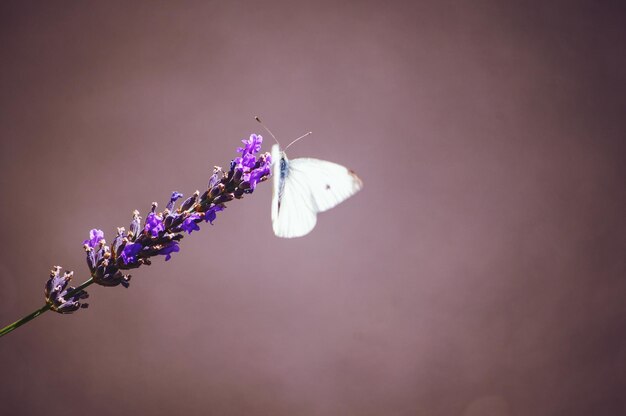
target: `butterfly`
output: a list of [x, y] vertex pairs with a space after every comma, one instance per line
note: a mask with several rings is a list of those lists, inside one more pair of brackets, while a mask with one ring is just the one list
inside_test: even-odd
[[332, 162], [311, 158], [298, 158], [290, 161], [277, 143], [272, 148], [272, 159], [273, 191], [271, 215], [273, 230], [276, 236], [286, 238], [300, 237], [306, 235], [315, 227], [318, 213], [329, 210], [356, 193], [362, 188], [363, 184], [361, 180], [354, 172], [343, 166]]
[[[273, 192], [271, 214], [273, 230], [276, 236], [284, 238], [300, 237], [309, 233], [316, 225], [318, 213], [329, 210], [356, 193], [362, 188], [363, 184], [361, 180], [354, 172], [343, 166], [332, 162], [311, 158], [300, 158], [289, 160], [278, 144], [274, 144], [271, 153], [272, 160]], [[293, 141], [290, 145], [309, 134], [308, 133]]]

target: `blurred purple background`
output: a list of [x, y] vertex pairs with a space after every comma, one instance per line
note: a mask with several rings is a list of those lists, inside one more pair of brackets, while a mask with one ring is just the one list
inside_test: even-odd
[[252, 117], [259, 114], [284, 144], [310, 129], [315, 134], [290, 148], [289, 157], [309, 156], [339, 162], [356, 170], [366, 183], [363, 192], [321, 217], [315, 230], [304, 239], [283, 240], [273, 237], [270, 221], [271, 184], [262, 184], [252, 196], [230, 204], [214, 224], [183, 239], [180, 253], [135, 271], [130, 289], [90, 287], [90, 308], [69, 316], [48, 313], [0, 340], [0, 404], [3, 414], [174, 415], [614, 415], [626, 413], [625, 127], [626, 89], [623, 10], [606, 2], [320, 2], [5, 2], [0, 3], [0, 319], [3, 326], [41, 306], [49, 268], [57, 263], [75, 272], [77, 284], [88, 277], [82, 244], [90, 228], [103, 228], [110, 242], [117, 226], [127, 226], [134, 208], [145, 214], [153, 200], [165, 204], [171, 191], [203, 191], [214, 164], [227, 166], [240, 139], [261, 130]]

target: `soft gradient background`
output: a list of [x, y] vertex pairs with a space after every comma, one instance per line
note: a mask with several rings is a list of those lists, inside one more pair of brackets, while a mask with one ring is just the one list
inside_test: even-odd
[[290, 157], [309, 156], [338, 161], [358, 171], [366, 186], [360, 194], [319, 218], [318, 226], [308, 237], [291, 241], [274, 238], [269, 221], [271, 186], [263, 183], [254, 195], [231, 204], [214, 225], [183, 239], [181, 253], [136, 271], [130, 289], [91, 287], [90, 308], [69, 316], [48, 313], [0, 340], [0, 413], [10, 415], [464, 415], [616, 415], [625, 413], [626, 365], [625, 93], [624, 12], [608, 2], [320, 2], [44, 2], [3, 1], [0, 5], [0, 322], [6, 325], [43, 304], [43, 288], [52, 264], [75, 270], [78, 283], [87, 278], [82, 243], [91, 227], [102, 228], [110, 240], [117, 226], [128, 226], [133, 208], [146, 212], [154, 199], [163, 205], [173, 189], [188, 194], [205, 186], [213, 164], [227, 165], [240, 139], [260, 130], [252, 116], [259, 113], [284, 144], [310, 129], [315, 134], [290, 148]]

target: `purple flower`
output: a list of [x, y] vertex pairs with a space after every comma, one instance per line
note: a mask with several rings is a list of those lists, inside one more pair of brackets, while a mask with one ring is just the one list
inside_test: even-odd
[[158, 255], [165, 255], [165, 261], [169, 261], [171, 258], [171, 253], [178, 252], [179, 252], [180, 248], [179, 249], [178, 241], [172, 241], [168, 243], [167, 243], [163, 248], [159, 250]]
[[210, 222], [212, 226], [214, 220], [216, 219], [216, 213], [224, 210], [224, 207], [220, 205], [215, 205], [208, 209], [205, 215], [205, 220], [206, 222]]
[[264, 177], [270, 175], [271, 171], [271, 155], [262, 155], [259, 159], [259, 166], [251, 172], [248, 179], [250, 183], [250, 187], [249, 192], [252, 192], [255, 188], [257, 183]]
[[241, 163], [243, 167], [251, 168], [255, 168], [254, 167], [256, 163], [256, 157], [252, 154], [248, 153], [243, 156], [242, 159]]
[[250, 174], [249, 181], [249, 190], [252, 191], [256, 188], [256, 185], [260, 179], [263, 175], [261, 171], [255, 170]]
[[183, 194], [178, 192], [174, 191], [171, 196], [170, 200], [166, 207], [167, 210], [172, 211], [175, 203], [177, 200], [183, 197]]
[[104, 239], [104, 233], [102, 230], [96, 229], [92, 229], [89, 233], [89, 238], [88, 240], [84, 240], [83, 244], [93, 249], [100, 244], [100, 241]]
[[63, 276], [60, 276], [61, 266], [55, 266], [51, 271], [50, 277], [45, 286], [45, 292], [46, 302], [50, 305], [50, 309], [56, 312], [65, 314], [73, 312], [80, 308], [85, 308], [89, 305], [84, 303], [81, 304], [80, 300], [88, 298], [88, 293], [83, 290], [78, 291], [70, 296], [66, 296], [76, 288], [68, 285], [73, 275], [73, 272], [65, 272]]
[[202, 218], [201, 214], [197, 213], [192, 213], [184, 220], [181, 226], [181, 230], [188, 232], [188, 234], [190, 234], [194, 231], [198, 231], [201, 229], [200, 228], [197, 224], [197, 222], [201, 221]]
[[270, 173], [270, 169], [272, 164], [272, 159], [271, 154], [268, 153], [264, 154], [259, 157], [259, 161], [263, 169], [267, 169], [268, 174]]
[[182, 203], [179, 211], [181, 212], [189, 210], [196, 202], [199, 196], [199, 191], [196, 191], [195, 193], [188, 198]]
[[126, 265], [137, 262], [137, 256], [143, 247], [141, 243], [128, 243], [122, 251], [121, 256], [124, 265]]
[[148, 233], [153, 237], [158, 237], [160, 231], [161, 233], [165, 229], [162, 218], [157, 214], [152, 212], [147, 216], [144, 230]]
[[140, 230], [141, 218], [139, 214], [139, 211], [135, 210], [133, 213], [133, 217], [129, 228], [129, 238], [132, 242], [133, 241], [138, 237]]
[[94, 282], [100, 285], [109, 287], [113, 287], [122, 284], [125, 288], [129, 287], [130, 275], [125, 275], [120, 271], [118, 267], [107, 262], [103, 262], [103, 263], [92, 275], [94, 279]]
[[213, 174], [212, 175], [209, 180], [208, 189], [210, 189], [217, 185], [221, 180], [224, 176], [224, 172], [223, 172], [221, 167], [217, 166], [214, 166]]
[[[220, 167], [215, 167], [207, 188], [202, 194], [198, 191], [185, 200], [175, 209], [176, 203], [183, 195], [178, 192], [173, 192], [163, 212], [157, 212], [158, 205], [154, 201], [143, 225], [138, 211], [134, 211], [128, 233], [122, 228], [118, 228], [117, 234], [110, 247], [105, 244], [103, 231], [93, 228], [89, 234], [89, 239], [84, 241], [88, 263], [94, 283], [104, 286], [127, 286], [131, 275], [124, 275], [122, 271], [150, 264], [152, 256], [163, 255], [168, 262], [173, 254], [180, 251], [179, 241], [183, 238], [184, 232], [190, 233], [200, 230], [199, 223], [203, 220], [212, 224], [219, 212], [225, 210], [225, 203], [243, 197], [253, 191], [258, 183], [269, 178], [271, 171], [271, 156], [267, 153], [255, 156], [261, 150], [262, 136], [252, 134], [248, 140], [242, 140], [244, 146], [237, 149], [240, 154], [232, 160], [228, 172], [224, 172]], [[85, 291], [66, 296], [74, 288], [67, 286], [72, 273], [59, 276], [59, 267], [54, 269], [50, 279], [46, 286], [46, 299], [52, 309], [62, 313], [69, 313], [84, 306], [78, 301], [88, 296]]]
[[101, 230], [96, 229], [92, 229], [89, 234], [90, 238], [88, 240], [84, 240], [84, 246], [87, 256], [87, 260], [88, 266], [93, 273], [98, 264], [102, 261], [104, 256], [109, 252], [109, 247], [105, 245], [104, 234]]
[[114, 256], [117, 257], [121, 254], [120, 251], [125, 239], [125, 230], [122, 226], [117, 229], [117, 234], [113, 241], [111, 245], [111, 252], [112, 250]]
[[245, 154], [256, 153], [260, 151], [263, 138], [259, 135], [251, 134], [248, 140], [242, 140], [242, 143], [244, 143], [244, 147], [237, 148], [237, 151], [242, 153], [242, 156], [245, 156]]

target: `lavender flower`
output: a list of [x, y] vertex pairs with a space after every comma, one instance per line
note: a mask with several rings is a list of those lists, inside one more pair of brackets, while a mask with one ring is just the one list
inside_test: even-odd
[[45, 296], [47, 304], [50, 305], [50, 309], [56, 312], [64, 314], [72, 313], [80, 308], [87, 308], [88, 304], [79, 302], [80, 300], [88, 298], [88, 294], [84, 290], [80, 290], [70, 296], [67, 296], [70, 291], [74, 291], [74, 286], [68, 286], [74, 272], [65, 272], [63, 276], [60, 275], [61, 267], [55, 265], [51, 271], [50, 277], [45, 286]]
[[200, 224], [203, 220], [212, 224], [216, 220], [217, 212], [225, 210], [225, 203], [234, 199], [241, 199], [245, 193], [252, 193], [257, 183], [265, 180], [270, 176], [271, 156], [267, 153], [257, 156], [262, 143], [262, 136], [253, 134], [248, 140], [243, 140], [244, 146], [236, 150], [242, 154], [231, 162], [229, 171], [225, 173], [220, 167], [215, 167], [206, 191], [202, 195], [197, 191], [185, 200], [176, 209], [176, 202], [184, 196], [178, 192], [173, 192], [163, 212], [157, 212], [158, 203], [153, 203], [142, 228], [139, 211], [134, 211], [128, 234], [120, 227], [110, 248], [106, 243], [103, 231], [96, 229], [90, 230], [89, 239], [83, 242], [87, 255], [87, 260], [94, 283], [104, 286], [114, 286], [121, 285], [128, 287], [130, 275], [126, 275], [121, 271], [137, 268], [143, 265], [150, 265], [152, 256], [164, 255], [166, 261], [170, 261], [172, 254], [180, 251], [179, 243], [185, 232], [189, 234], [200, 229]]
[[271, 156], [268, 154], [264, 154], [259, 157], [259, 159], [255, 165], [255, 169], [251, 171], [249, 178], [250, 187], [249, 193], [252, 193], [256, 186], [256, 184], [260, 182], [271, 175]]
[[176, 191], [174, 191], [166, 208], [168, 211], [172, 211], [175, 203], [177, 200], [183, 197], [183, 194]]
[[139, 214], [139, 211], [135, 210], [133, 213], [133, 217], [131, 223], [129, 227], [129, 239], [130, 241], [134, 241], [139, 234], [141, 225], [141, 218]]
[[224, 174], [221, 167], [217, 166], [214, 166], [213, 174], [210, 178], [208, 186], [209, 191], [211, 189], [219, 183], [222, 178], [223, 178]]
[[88, 246], [92, 248], [93, 250], [98, 244], [99, 246], [100, 240], [104, 239], [104, 233], [102, 230], [96, 229], [92, 229], [89, 234], [89, 239], [84, 241], [83, 244]]
[[199, 231], [200, 227], [196, 224], [202, 220], [202, 215], [198, 213], [192, 213], [184, 220], [181, 226], [181, 229], [189, 234], [190, 234], [194, 231]]
[[139, 243], [129, 243], [131, 244], [126, 244], [124, 248], [121, 253], [121, 258], [124, 265], [128, 265], [137, 262], [137, 257], [143, 246]]
[[199, 195], [199, 191], [196, 191], [195, 193], [184, 201], [179, 209], [182, 212], [187, 211], [195, 204], [197, 200]]
[[99, 239], [98, 247], [92, 247], [91, 239], [84, 245], [87, 256], [87, 262], [90, 269], [92, 277], [95, 283], [105, 286], [116, 286], [120, 284], [127, 287], [131, 276], [122, 274], [116, 266], [114, 262], [117, 257], [124, 253], [122, 248], [127, 240], [123, 237], [124, 229], [118, 227], [118, 235], [115, 237], [112, 252], [104, 239], [104, 233], [99, 230], [91, 230], [90, 235], [97, 235]]
[[124, 227], [118, 227], [117, 232], [117, 234], [113, 241], [111, 250], [114, 254], [115, 257], [120, 256], [125, 243], [126, 243], [125, 231]]
[[213, 222], [216, 218], [216, 213], [220, 211], [224, 210], [224, 207], [219, 205], [215, 205], [212, 207], [206, 212], [205, 219], [206, 222], [210, 222], [211, 225], [213, 225]]
[[260, 135], [252, 134], [248, 140], [242, 140], [245, 146], [243, 148], [239, 147], [236, 152], [242, 152], [242, 156], [246, 154], [254, 154], [259, 152], [261, 148], [263, 138]]
[[218, 212], [225, 210], [225, 203], [252, 193], [257, 184], [268, 179], [271, 173], [271, 156], [267, 153], [255, 156], [261, 150], [262, 136], [253, 134], [246, 140], [242, 140], [244, 146], [237, 149], [240, 155], [231, 161], [228, 172], [224, 172], [221, 167], [215, 167], [204, 193], [197, 191], [176, 208], [176, 201], [184, 196], [178, 192], [173, 192], [163, 212], [156, 212], [157, 204], [153, 203], [142, 228], [140, 212], [134, 210], [128, 232], [123, 227], [119, 227], [111, 245], [107, 246], [103, 230], [93, 229], [89, 232], [89, 238], [83, 242], [91, 278], [76, 287], [68, 286], [74, 272], [66, 272], [61, 276], [61, 266], [54, 266], [45, 287], [46, 305], [12, 324], [0, 329], [0, 337], [49, 310], [65, 314], [74, 312], [89, 305], [81, 301], [90, 295], [83, 289], [93, 283], [108, 287], [121, 285], [128, 288], [131, 276], [123, 273], [123, 271], [151, 264], [151, 257], [159, 255], [165, 256], [165, 261], [170, 261], [172, 254], [180, 251], [180, 241], [184, 236], [184, 232], [190, 234], [194, 231], [199, 231], [202, 220], [213, 224]]
[[146, 218], [145, 226], [144, 228], [145, 232], [149, 234], [153, 237], [157, 237], [160, 232], [164, 231], [165, 227], [161, 216], [151, 211]]

